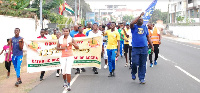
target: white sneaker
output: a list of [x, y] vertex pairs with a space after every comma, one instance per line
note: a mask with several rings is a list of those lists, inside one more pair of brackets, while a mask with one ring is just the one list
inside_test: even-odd
[[59, 77], [59, 75], [60, 74], [56, 73], [56, 77]]
[[64, 82], [63, 87], [66, 88], [68, 87], [66, 82], [65, 84]]
[[107, 69], [108, 66], [106, 65], [105, 64], [104, 69]]
[[129, 65], [126, 63], [125, 66], [126, 67]]

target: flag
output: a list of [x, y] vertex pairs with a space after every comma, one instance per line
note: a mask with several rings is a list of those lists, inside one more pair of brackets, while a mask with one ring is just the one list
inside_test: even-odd
[[69, 12], [70, 14], [74, 14], [74, 12], [72, 8], [66, 3], [64, 3], [65, 10]]
[[64, 7], [63, 3], [62, 5], [61, 3], [59, 9], [59, 14], [62, 15], [63, 15]]
[[154, 13], [152, 12], [154, 12], [157, 1], [158, 0], [154, 0], [145, 11], [145, 13], [143, 17], [143, 25], [146, 25], [150, 19], [152, 14]]

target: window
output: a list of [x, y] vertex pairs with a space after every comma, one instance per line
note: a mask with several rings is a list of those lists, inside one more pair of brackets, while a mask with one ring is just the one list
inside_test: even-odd
[[188, 4], [193, 3], [193, 0], [188, 0]]

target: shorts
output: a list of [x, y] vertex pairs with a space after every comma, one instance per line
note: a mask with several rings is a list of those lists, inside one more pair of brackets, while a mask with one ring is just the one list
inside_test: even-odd
[[107, 45], [104, 45], [104, 59], [108, 59], [107, 50]]
[[124, 44], [124, 54], [127, 54], [129, 49], [129, 44]]
[[60, 60], [62, 72], [63, 75], [67, 74], [71, 74], [71, 71], [74, 60], [74, 56], [69, 56], [71, 57], [61, 57]]

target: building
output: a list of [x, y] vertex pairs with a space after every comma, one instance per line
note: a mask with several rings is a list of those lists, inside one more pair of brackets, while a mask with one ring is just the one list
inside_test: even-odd
[[180, 16], [183, 17], [184, 17], [183, 23], [186, 23], [187, 21], [192, 22], [200, 22], [199, 19], [200, 21], [200, 15], [199, 17], [200, 13], [199, 11], [200, 9], [200, 0], [169, 0], [169, 17], [170, 23], [177, 23], [177, 22], [176, 18]]

